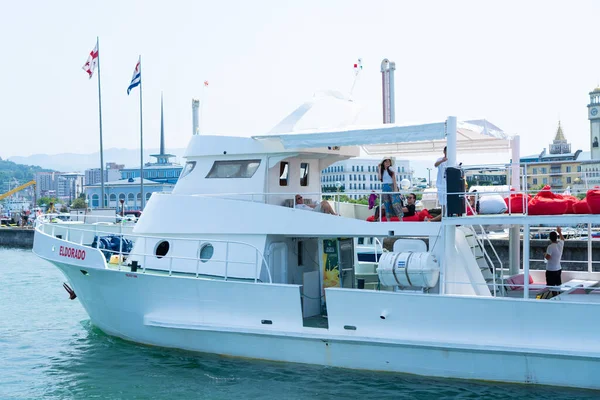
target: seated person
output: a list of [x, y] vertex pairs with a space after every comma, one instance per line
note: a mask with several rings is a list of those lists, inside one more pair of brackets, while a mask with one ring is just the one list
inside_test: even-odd
[[406, 204], [402, 209], [404, 214], [404, 217], [411, 217], [415, 215], [416, 213], [415, 205], [416, 199], [416, 194], [412, 193], [410, 193], [406, 198], [407, 203]]
[[476, 194], [477, 190], [473, 190], [470, 195], [467, 196], [467, 200], [468, 204], [467, 209], [467, 215], [479, 214], [479, 202]]
[[329, 214], [334, 215], [338, 215], [334, 211], [329, 203], [325, 200], [318, 204], [314, 205], [308, 205], [304, 204], [303, 197], [299, 194], [295, 196], [296, 205], [295, 208], [303, 210], [311, 211], [315, 211]]

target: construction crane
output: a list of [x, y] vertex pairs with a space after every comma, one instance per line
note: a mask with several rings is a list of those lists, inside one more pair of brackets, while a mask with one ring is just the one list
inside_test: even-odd
[[36, 181], [32, 180], [9, 191], [3, 194], [0, 194], [0, 201], [32, 185], [36, 185]]

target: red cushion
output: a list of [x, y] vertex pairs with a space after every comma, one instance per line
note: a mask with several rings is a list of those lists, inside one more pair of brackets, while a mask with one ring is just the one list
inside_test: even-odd
[[578, 203], [579, 200], [574, 196], [570, 195], [563, 195], [563, 199], [567, 202], [567, 209], [566, 214], [575, 214], [574, 207], [575, 204]]
[[588, 214], [590, 213], [590, 209], [586, 198], [583, 199], [578, 201], [573, 205], [573, 210], [575, 214]]
[[[516, 290], [523, 289], [525, 276], [524, 274], [517, 274], [519, 275], [514, 275], [510, 277], [507, 279], [507, 283], [509, 283], [510, 287], [512, 290]], [[529, 275], [529, 283], [532, 284], [534, 283], [533, 279], [531, 275]]]
[[593, 214], [600, 214], [600, 189], [591, 189], [593, 190], [588, 190], [586, 197], [590, 212]]
[[370, 222], [374, 222], [375, 217], [372, 215], [368, 217], [367, 217], [366, 221]]
[[[509, 198], [504, 199], [507, 206], [507, 212], [514, 213], [524, 213], [524, 203], [523, 199], [524, 195], [521, 193], [516, 194], [511, 194]], [[531, 199], [531, 195], [527, 195], [526, 200], [528, 203]]]
[[424, 221], [426, 217], [427, 218], [430, 219], [434, 217], [429, 213], [427, 209], [424, 209], [418, 212], [419, 217], [419, 221]]
[[528, 203], [528, 211], [530, 215], [555, 215], [566, 214], [569, 204], [566, 200], [558, 198], [537, 197], [537, 195]]
[[406, 217], [406, 216], [402, 218], [402, 221], [409, 222], [418, 222], [420, 221], [418, 213], [415, 213], [415, 215]]

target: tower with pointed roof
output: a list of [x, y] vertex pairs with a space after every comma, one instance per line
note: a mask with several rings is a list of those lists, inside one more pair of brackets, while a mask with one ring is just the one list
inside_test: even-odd
[[549, 145], [549, 154], [564, 154], [571, 153], [571, 145], [567, 141], [564, 135], [561, 124], [559, 120], [557, 131], [553, 143]]
[[159, 154], [155, 154], [150, 156], [156, 158], [156, 163], [150, 163], [148, 164], [169, 165], [174, 165], [169, 159], [176, 156], [174, 155], [165, 153], [164, 123], [163, 102], [163, 96], [161, 92], [161, 122], [160, 141], [160, 145]]
[[590, 97], [590, 102], [587, 107], [588, 107], [588, 118], [590, 121], [590, 137], [591, 159], [594, 160], [600, 160], [600, 91], [600, 87], [597, 87], [596, 89], [589, 93]]

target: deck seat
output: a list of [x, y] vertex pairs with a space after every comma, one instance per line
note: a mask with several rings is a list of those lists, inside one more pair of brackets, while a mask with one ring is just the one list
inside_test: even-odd
[[[508, 288], [507, 292], [522, 292], [524, 289], [524, 282], [525, 278], [524, 274], [516, 274], [505, 279], [505, 286]], [[545, 290], [546, 288], [546, 283], [534, 282], [533, 277], [529, 275], [529, 294], [536, 294]]]

